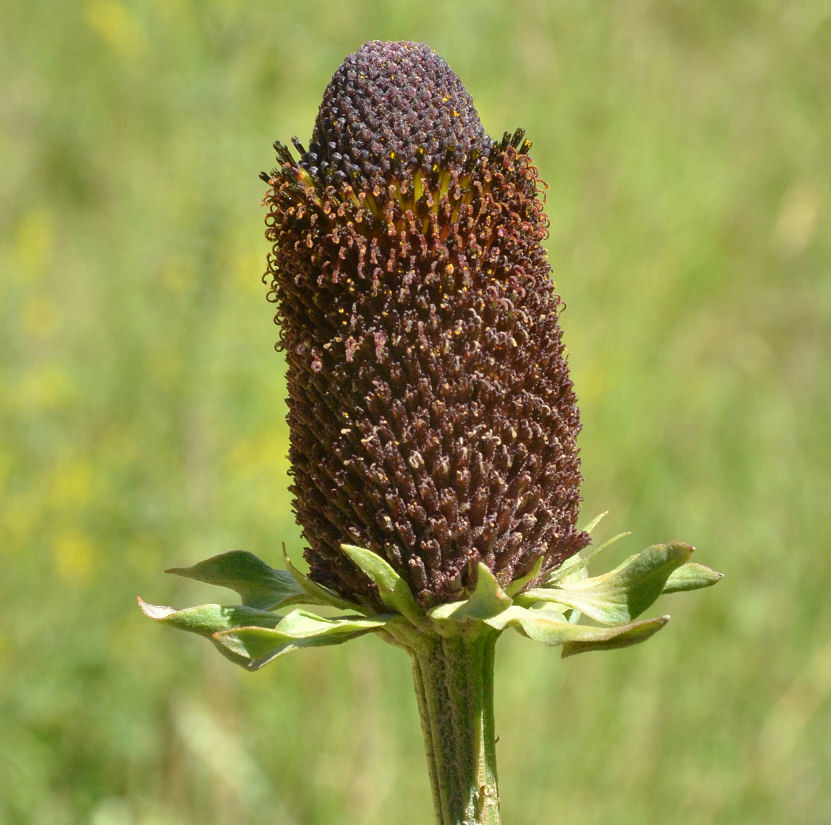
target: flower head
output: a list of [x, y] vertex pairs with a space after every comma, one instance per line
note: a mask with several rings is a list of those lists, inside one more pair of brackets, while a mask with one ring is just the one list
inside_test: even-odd
[[480, 560], [503, 585], [528, 573], [541, 558], [544, 573], [586, 546], [589, 536], [576, 530], [581, 479], [576, 439], [581, 424], [557, 320], [561, 305], [542, 244], [547, 232], [540, 181], [521, 130], [496, 142], [488, 138], [462, 82], [437, 54], [422, 44], [369, 42], [345, 60], [326, 88], [308, 151], [296, 140], [297, 160], [283, 144], [275, 144], [279, 166], [269, 174], [267, 237], [273, 245], [267, 273], [286, 355], [293, 504], [306, 541], [311, 577], [348, 599], [367, 605], [378, 603], [374, 585], [341, 549], [342, 542], [364, 546], [384, 557], [407, 582], [423, 606], [459, 599], [474, 586]]

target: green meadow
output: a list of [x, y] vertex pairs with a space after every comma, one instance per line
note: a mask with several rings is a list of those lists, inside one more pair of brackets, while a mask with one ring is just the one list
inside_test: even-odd
[[569, 658], [508, 633], [497, 648], [496, 709], [503, 817], [507, 824], [654, 825], [824, 825], [831, 820], [831, 193], [831, 12], [824, 2], [454, 2], [245, 2], [230, 0], [29, 0], [0, 8], [0, 822], [10, 825], [428, 825], [433, 813], [407, 658], [370, 636], [341, 647], [298, 652], [253, 675], [231, 665], [202, 640], [152, 624], [139, 613], [135, 599], [182, 606], [229, 595], [161, 572], [238, 547], [279, 565], [282, 540], [297, 561], [303, 548], [288, 494], [284, 369], [262, 278], [266, 257], [260, 172], [273, 166], [272, 140], [308, 139], [324, 87], [344, 56], [368, 39], [420, 39], [437, 49], [464, 80], [491, 136], [524, 126], [547, 190], [550, 259], [567, 308], [561, 317], [583, 418], [584, 522], [608, 509], [596, 539], [631, 530], [603, 562], [606, 568], [655, 541], [684, 540], [696, 545], [696, 559], [727, 574], [716, 589], [664, 597], [651, 612], [672, 614], [670, 625], [643, 647]]

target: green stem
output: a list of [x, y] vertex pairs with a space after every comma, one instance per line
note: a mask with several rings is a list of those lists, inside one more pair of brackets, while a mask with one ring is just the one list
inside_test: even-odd
[[493, 706], [493, 667], [496, 632], [480, 631], [449, 637], [423, 636], [418, 645], [410, 648], [429, 771], [438, 825], [501, 825], [498, 801]]

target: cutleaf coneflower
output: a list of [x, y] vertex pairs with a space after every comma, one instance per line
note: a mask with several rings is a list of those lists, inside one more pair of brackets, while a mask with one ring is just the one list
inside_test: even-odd
[[[229, 609], [208, 605], [181, 610], [141, 603], [148, 616], [207, 637], [230, 659], [253, 670], [300, 646], [339, 643], [371, 631], [410, 653], [437, 818], [440, 825], [499, 822], [492, 692], [494, 642], [507, 627], [570, 654], [637, 644], [661, 628], [668, 618], [636, 619], [660, 594], [712, 585], [721, 575], [688, 560], [693, 548], [678, 542], [653, 546], [600, 577], [588, 578], [587, 562], [607, 545], [588, 550], [590, 528], [578, 529], [581, 475], [577, 440], [580, 418], [558, 321], [561, 305], [543, 244], [547, 230], [540, 179], [522, 129], [493, 140], [485, 133], [469, 93], [443, 59], [422, 43], [373, 41], [346, 58], [326, 88], [309, 145], [275, 143], [278, 166], [265, 174], [269, 255], [267, 276], [286, 362], [293, 503], [306, 545], [307, 577], [286, 560], [287, 570], [274, 569], [250, 554], [234, 550], [175, 573], [238, 590], [243, 604]], [[344, 613], [328, 619], [295, 605], [333, 605]]]
[[294, 161], [287, 147], [276, 145], [281, 166], [268, 175], [268, 238], [273, 244], [269, 272], [288, 369], [290, 450], [295, 508], [305, 537], [312, 578], [348, 598], [370, 605], [379, 602], [368, 579], [339, 548], [345, 541], [375, 550], [404, 578], [422, 606], [457, 600], [475, 583], [477, 564], [483, 562], [503, 586], [523, 575], [542, 557], [544, 573], [587, 545], [589, 536], [576, 530], [581, 481], [577, 445], [579, 414], [564, 355], [558, 312], [560, 304], [542, 243], [547, 230], [538, 176], [521, 131], [493, 143], [484, 132], [470, 96], [445, 61], [423, 44], [368, 43], [342, 63], [324, 94], [310, 146]]

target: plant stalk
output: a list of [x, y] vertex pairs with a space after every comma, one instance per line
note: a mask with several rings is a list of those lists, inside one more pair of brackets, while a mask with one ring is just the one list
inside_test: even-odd
[[494, 649], [498, 634], [488, 629], [449, 637], [423, 635], [417, 646], [411, 647], [414, 680], [438, 825], [501, 825], [497, 784], [493, 704], [493, 679]]

